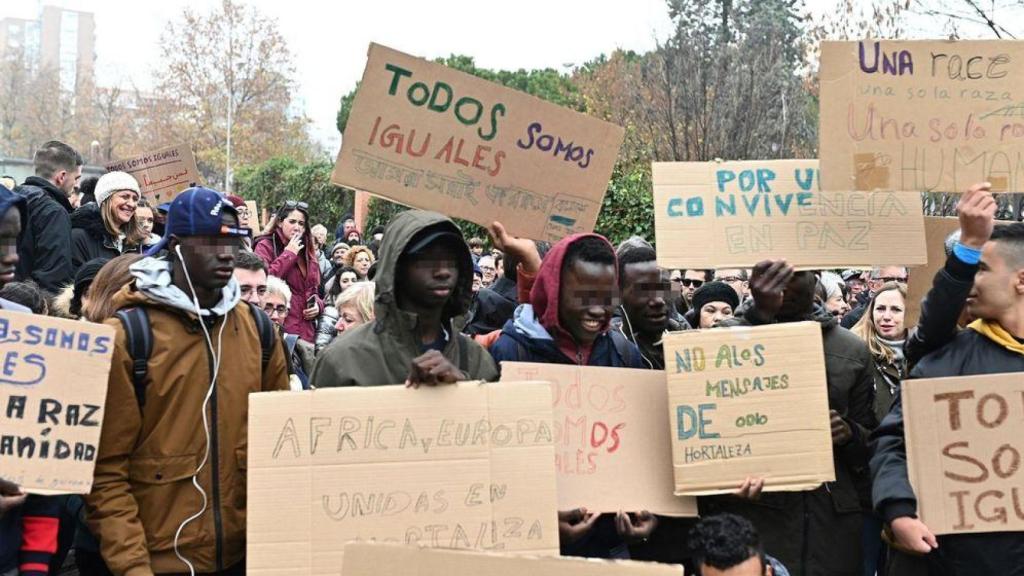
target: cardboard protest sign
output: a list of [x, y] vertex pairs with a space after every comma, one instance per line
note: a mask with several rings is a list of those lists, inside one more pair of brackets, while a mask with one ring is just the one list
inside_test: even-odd
[[683, 566], [645, 562], [619, 561], [602, 561], [580, 558], [550, 558], [517, 556], [502, 554], [423, 548], [390, 544], [359, 542], [345, 545], [345, 564], [341, 576], [369, 576], [392, 575], [419, 576], [520, 576], [526, 574], [533, 576], [682, 576]]
[[1024, 471], [1020, 470], [1021, 452], [1024, 447], [1024, 378], [1021, 373], [912, 380], [905, 383], [902, 392], [908, 475], [917, 498], [919, 518], [936, 534], [1024, 530], [1024, 495], [1019, 493]]
[[821, 326], [814, 321], [751, 327], [740, 327], [670, 333], [664, 339], [676, 494], [702, 495], [734, 492], [749, 476], [765, 478], [765, 491], [804, 490], [835, 479]]
[[338, 574], [344, 542], [360, 539], [430, 546], [558, 554], [557, 501], [551, 423], [551, 391], [547, 382], [486, 384], [471, 383], [414, 390], [399, 386], [327, 389], [308, 392], [250, 394], [247, 564], [248, 574]]
[[495, 219], [505, 224], [511, 234], [541, 240], [555, 241], [571, 233], [593, 230], [624, 133], [623, 128], [500, 85], [372, 43], [367, 66], [353, 103], [332, 180], [334, 184], [366, 191], [406, 205], [440, 212], [487, 226]]
[[959, 230], [959, 220], [955, 218], [924, 217], [924, 235], [927, 251], [928, 264], [910, 269], [907, 287], [907, 298], [904, 325], [909, 328], [916, 326], [920, 315], [921, 302], [931, 287], [935, 274], [945, 265], [946, 257], [944, 245], [946, 238], [952, 233]]
[[695, 498], [674, 495], [670, 439], [664, 432], [668, 424], [668, 401], [665, 373], [660, 371], [530, 363], [502, 362], [502, 380], [542, 380], [552, 383], [554, 422], [555, 463], [557, 468], [559, 509], [566, 510], [584, 507], [591, 511], [606, 512], [648, 510], [657, 514], [673, 516], [698, 516]]
[[820, 81], [821, 88], [820, 151], [823, 190], [908, 190], [963, 193], [973, 183], [990, 181], [995, 192], [1024, 190], [1024, 74], [1024, 44], [1013, 41], [913, 41], [867, 40], [850, 42], [822, 42]]
[[142, 155], [109, 163], [105, 166], [107, 171], [122, 171], [132, 175], [139, 183], [143, 197], [154, 206], [171, 201], [180, 192], [186, 189], [193, 183], [200, 184], [202, 181], [190, 146], [181, 144], [152, 151]]
[[250, 228], [257, 231], [263, 224], [260, 218], [260, 214], [258, 211], [257, 202], [252, 200], [246, 200], [245, 205], [249, 212], [250, 223]]
[[87, 494], [91, 489], [103, 415], [113, 344], [113, 329], [108, 326], [27, 314], [0, 311], [0, 477], [18, 484], [26, 492], [38, 494]]
[[671, 268], [712, 268], [749, 267], [766, 258], [786, 258], [790, 264], [803, 268], [867, 267], [877, 265], [925, 263], [921, 201], [918, 192], [867, 193], [850, 191], [820, 192], [818, 160], [776, 160], [772, 161], [653, 163], [654, 206], [659, 265]]

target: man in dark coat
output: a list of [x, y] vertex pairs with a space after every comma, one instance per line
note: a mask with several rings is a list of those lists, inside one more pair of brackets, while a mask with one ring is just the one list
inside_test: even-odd
[[28, 223], [18, 243], [19, 264], [17, 270], [18, 280], [32, 279], [42, 288], [52, 293], [57, 293], [66, 285], [72, 283], [74, 278], [71, 256], [71, 229], [70, 214], [73, 209], [69, 200], [81, 177], [82, 157], [71, 147], [59, 141], [51, 141], [44, 144], [34, 155], [35, 176], [31, 176], [14, 191], [26, 199], [28, 210]]
[[[1024, 224], [1016, 223], [992, 229], [997, 206], [987, 184], [974, 186], [965, 193], [958, 206], [962, 234], [944, 268], [936, 274], [933, 285], [923, 303], [913, 350], [915, 355], [926, 354], [911, 371], [910, 378], [934, 378], [1003, 373], [1021, 373], [1024, 381]], [[871, 461], [874, 507], [889, 526], [897, 548], [926, 556], [927, 567], [916, 566], [915, 574], [954, 576], [1024, 576], [1024, 532], [998, 532], [954, 534], [936, 537], [917, 516], [917, 498], [908, 479], [902, 405], [898, 394], [892, 408], [875, 433], [875, 449]], [[964, 330], [957, 332], [957, 318], [966, 302], [968, 315], [976, 319]], [[974, 271], [973, 282], [965, 281]]]
[[731, 496], [699, 498], [701, 516], [722, 512], [731, 512], [749, 519], [762, 535], [766, 548], [796, 576], [862, 576], [862, 500], [866, 500], [868, 485], [868, 437], [874, 426], [872, 360], [866, 344], [849, 331], [839, 326], [834, 318], [814, 303], [816, 279], [811, 271], [796, 272], [783, 261], [765, 261], [754, 268], [750, 283], [753, 300], [730, 324], [760, 325], [777, 322], [815, 321], [821, 324], [826, 370], [826, 381], [831, 419], [836, 480], [812, 490], [764, 493], [756, 500]]

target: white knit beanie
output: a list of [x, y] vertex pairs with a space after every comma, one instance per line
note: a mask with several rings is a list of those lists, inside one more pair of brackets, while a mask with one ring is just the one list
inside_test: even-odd
[[114, 171], [105, 174], [100, 177], [95, 187], [94, 194], [97, 205], [102, 205], [106, 199], [116, 192], [124, 190], [131, 190], [140, 195], [140, 188], [138, 183], [134, 177], [127, 173], [118, 171]]

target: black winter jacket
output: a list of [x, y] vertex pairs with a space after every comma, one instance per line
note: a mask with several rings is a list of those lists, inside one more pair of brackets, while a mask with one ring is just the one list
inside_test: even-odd
[[116, 246], [116, 238], [112, 237], [106, 229], [102, 217], [99, 206], [94, 203], [90, 203], [73, 212], [70, 217], [72, 230], [71, 243], [72, 266], [75, 273], [84, 263], [96, 258], [115, 258], [123, 253]]
[[[829, 407], [842, 414], [853, 433], [853, 438], [844, 446], [834, 446], [835, 482], [824, 484], [813, 490], [764, 493], [756, 502], [729, 496], [700, 497], [699, 502], [701, 516], [730, 511], [749, 519], [759, 531], [766, 550], [786, 566], [794, 576], [862, 576], [862, 536], [863, 512], [869, 507], [868, 438], [876, 423], [873, 407], [872, 359], [865, 343], [849, 331], [840, 327], [833, 317], [819, 307], [811, 319], [821, 322], [825, 360]], [[745, 316], [726, 324], [763, 324], [752, 307], [747, 307]]]
[[477, 294], [475, 310], [466, 330], [469, 335], [484, 335], [494, 331], [502, 329], [506, 322], [512, 319], [513, 314], [518, 304], [517, 299], [517, 283], [503, 277], [496, 280], [491, 287], [481, 289]]
[[32, 279], [43, 289], [55, 294], [74, 279], [71, 256], [71, 230], [70, 215], [72, 208], [65, 194], [50, 182], [37, 176], [30, 176], [14, 191], [27, 199], [28, 221], [18, 242], [19, 262], [16, 269], [18, 280]]
[[[908, 361], [917, 363], [910, 372], [910, 378], [933, 378], [1016, 372], [1024, 373], [1024, 356], [1009, 351], [971, 328], [956, 332], [956, 322], [973, 282], [973, 271], [978, 267], [966, 264], [950, 255], [945, 267], [936, 274], [932, 287], [923, 303], [917, 331], [907, 342]], [[901, 396], [898, 391], [891, 410], [873, 436], [874, 452], [871, 459], [874, 508], [887, 523], [900, 517], [916, 515], [917, 505], [916, 497], [908, 479]], [[995, 532], [980, 534], [941, 535], [933, 563], [941, 564], [948, 576], [1024, 576], [1024, 532]]]

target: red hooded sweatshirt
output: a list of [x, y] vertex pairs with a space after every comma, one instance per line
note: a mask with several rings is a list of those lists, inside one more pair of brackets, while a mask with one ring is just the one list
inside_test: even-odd
[[[581, 239], [589, 237], [597, 238], [604, 242], [614, 254], [614, 249], [607, 239], [600, 235], [591, 233], [569, 235], [556, 243], [545, 256], [530, 291], [530, 301], [536, 318], [552, 337], [560, 351], [571, 359], [577, 359], [577, 364], [588, 365], [593, 344], [583, 345], [578, 344], [570, 333], [560, 325], [559, 305], [562, 263], [570, 245]], [[602, 333], [606, 333], [610, 326], [610, 316], [601, 326]], [[520, 275], [520, 281], [529, 281], [529, 277], [524, 278]], [[617, 266], [615, 266], [615, 281], [617, 286]]]

